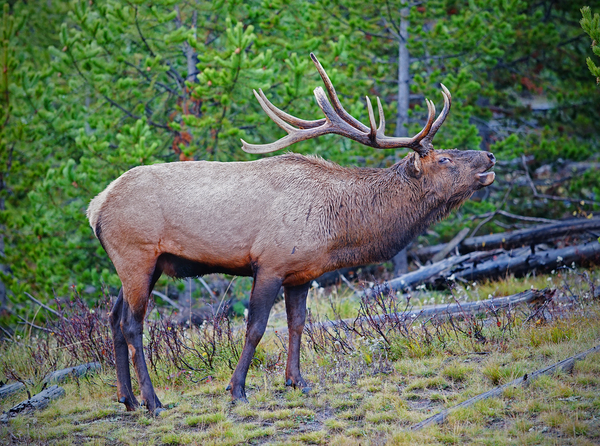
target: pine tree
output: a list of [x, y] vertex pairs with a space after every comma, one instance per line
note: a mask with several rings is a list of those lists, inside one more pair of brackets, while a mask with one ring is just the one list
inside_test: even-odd
[[[596, 13], [593, 15], [588, 5], [580, 10], [583, 16], [580, 22], [582, 27], [592, 40], [592, 49], [595, 55], [600, 57], [600, 47], [598, 43], [600, 40], [600, 14]], [[586, 60], [589, 70], [596, 78], [597, 84], [600, 84], [600, 68], [594, 62], [590, 56]]]

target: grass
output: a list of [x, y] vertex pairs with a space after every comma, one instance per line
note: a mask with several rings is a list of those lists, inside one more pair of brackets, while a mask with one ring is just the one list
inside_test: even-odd
[[[108, 366], [95, 376], [63, 383], [67, 395], [39, 413], [19, 416], [0, 426], [1, 444], [144, 444], [151, 445], [210, 444], [333, 444], [346, 445], [387, 444], [395, 445], [500, 444], [584, 445], [600, 443], [600, 354], [594, 354], [575, 364], [571, 373], [561, 372], [539, 378], [527, 387], [508, 388], [502, 397], [479, 402], [473, 406], [453, 412], [445, 423], [416, 432], [407, 430], [412, 424], [517, 377], [563, 359], [600, 343], [600, 302], [588, 299], [571, 307], [550, 309], [550, 319], [525, 321], [530, 310], [522, 308], [507, 316], [510, 324], [502, 330], [495, 323], [482, 326], [483, 341], [467, 333], [472, 320], [427, 325], [427, 332], [417, 325], [406, 335], [387, 331], [389, 339], [350, 337], [316, 346], [305, 335], [302, 361], [303, 373], [314, 389], [308, 396], [282, 385], [285, 357], [280, 336], [270, 331], [262, 342], [259, 358], [250, 370], [247, 383], [248, 404], [232, 404], [225, 389], [231, 372], [225, 361], [216, 361], [209, 378], [199, 373], [178, 372], [168, 361], [158, 361], [151, 374], [160, 398], [170, 408], [155, 419], [142, 410], [128, 414], [116, 400], [114, 369]], [[564, 273], [550, 275], [465, 286], [452, 294], [433, 294], [434, 301], [487, 298], [487, 294], [511, 294], [540, 284], [553, 286], [568, 295], [563, 282], [568, 279], [571, 291], [584, 296], [587, 291]], [[24, 334], [19, 342], [6, 342], [0, 346], [0, 367], [5, 379], [14, 376], [30, 379], [32, 392], [40, 388], [41, 372], [32, 349], [37, 339], [34, 333]], [[313, 315], [353, 317], [362, 304], [343, 287], [332, 293], [312, 289], [309, 304]], [[283, 303], [277, 303], [270, 326], [283, 326]], [[24, 398], [24, 392], [0, 401], [2, 411]], [[419, 292], [428, 305], [432, 299]], [[61, 356], [56, 359], [57, 365], [67, 360]], [[346, 351], [341, 343], [353, 344]]]

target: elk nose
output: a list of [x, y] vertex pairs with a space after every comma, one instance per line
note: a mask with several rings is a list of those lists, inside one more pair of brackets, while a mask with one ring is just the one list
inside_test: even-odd
[[488, 152], [487, 154], [491, 162], [495, 164], [496, 163], [496, 159], [494, 155], [492, 154], [494, 153]]

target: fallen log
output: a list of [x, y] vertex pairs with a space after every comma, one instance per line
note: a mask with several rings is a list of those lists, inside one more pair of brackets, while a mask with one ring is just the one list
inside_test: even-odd
[[484, 262], [471, 264], [461, 271], [457, 270], [452, 273], [456, 276], [468, 280], [480, 280], [484, 278], [491, 278], [502, 277], [509, 274], [513, 274], [518, 276], [533, 271], [549, 271], [567, 265], [580, 265], [588, 263], [597, 263], [600, 259], [600, 243], [594, 242], [541, 252], [516, 256], [512, 256], [508, 253], [493, 259], [487, 260]]
[[[599, 237], [596, 232], [600, 232], [600, 218], [593, 218], [591, 219], [570, 219], [555, 223], [544, 225], [540, 225], [530, 228], [509, 232], [467, 238], [462, 241], [458, 246], [459, 251], [464, 254], [475, 251], [482, 250], [503, 249], [507, 250], [519, 247], [535, 245], [568, 236], [592, 231], [595, 238]], [[424, 262], [442, 251], [448, 244], [439, 244], [415, 250], [411, 253], [421, 261]]]
[[600, 243], [594, 241], [589, 243], [533, 253], [527, 248], [523, 248], [509, 252], [498, 250], [487, 252], [474, 252], [460, 256], [451, 257], [435, 264], [426, 266], [418, 270], [398, 277], [389, 281], [388, 286], [392, 289], [401, 291], [412, 288], [417, 284], [425, 284], [436, 287], [443, 287], [454, 280], [471, 281], [500, 278], [510, 274], [518, 276], [534, 271], [540, 272], [553, 270], [566, 265], [582, 265], [600, 262]]
[[[97, 371], [101, 369], [101, 364], [97, 362], [93, 362], [73, 367], [70, 367], [52, 372], [49, 373], [42, 381], [43, 384], [54, 383], [60, 383], [64, 381], [69, 377], [80, 377], [89, 373]], [[21, 390], [25, 390], [25, 384], [20, 382], [5, 385], [0, 388], [0, 399], [7, 397]]]
[[[491, 298], [479, 301], [449, 304], [430, 305], [417, 308], [412, 307], [404, 311], [400, 312], [374, 316], [369, 317], [371, 320], [378, 321], [384, 319], [390, 319], [401, 320], [409, 318], [413, 321], [422, 318], [429, 318], [434, 316], [447, 318], [451, 316], [466, 314], [477, 314], [512, 307], [523, 304], [528, 304], [536, 302], [541, 304], [553, 298], [554, 291], [547, 289], [538, 290], [532, 289], [508, 296]], [[335, 321], [328, 321], [320, 323], [313, 323], [312, 327], [321, 327], [326, 328], [338, 325], [349, 325], [362, 322], [366, 318], [349, 318]], [[281, 327], [273, 329], [279, 334], [287, 333], [287, 327]], [[371, 292], [379, 292], [382, 290], [371, 290]]]
[[442, 411], [410, 427], [410, 430], [419, 430], [434, 423], [439, 424], [443, 423], [447, 418], [449, 414], [460, 408], [469, 407], [478, 401], [502, 395], [505, 389], [519, 385], [527, 385], [536, 379], [543, 375], [550, 374], [558, 370], [562, 370], [570, 373], [576, 361], [585, 359], [590, 354], [600, 351], [600, 345], [596, 346], [576, 355], [570, 357], [564, 360], [542, 369], [535, 371], [531, 374], [527, 374], [508, 383], [476, 396], [465, 401], [451, 408]]
[[31, 398], [23, 401], [16, 405], [0, 416], [0, 422], [6, 423], [10, 419], [21, 413], [27, 414], [37, 410], [41, 410], [47, 407], [52, 400], [59, 398], [65, 395], [65, 389], [56, 385], [54, 385], [47, 388], [41, 392], [35, 395]]
[[101, 370], [101, 364], [97, 362], [93, 362], [91, 363], [83, 364], [81, 365], [67, 368], [56, 371], [50, 373], [44, 378], [43, 383], [52, 383], [50, 382], [60, 383], [64, 381], [70, 377], [80, 377], [92, 372], [95, 372]]
[[6, 398], [7, 397], [25, 388], [24, 384], [20, 382], [16, 382], [16, 383], [7, 384], [0, 387], [0, 399]]
[[450, 277], [450, 272], [455, 265], [463, 264], [467, 264], [471, 262], [482, 262], [487, 259], [504, 253], [504, 251], [498, 250], [487, 252], [479, 252], [471, 253], [460, 256], [454, 256], [424, 267], [412, 272], [404, 274], [387, 282], [387, 284], [391, 289], [400, 291], [409, 289], [419, 284], [425, 283], [429, 283], [433, 280], [437, 280], [440, 278]]

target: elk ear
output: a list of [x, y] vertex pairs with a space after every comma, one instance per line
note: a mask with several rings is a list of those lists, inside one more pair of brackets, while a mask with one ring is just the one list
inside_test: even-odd
[[422, 164], [420, 157], [417, 153], [412, 153], [408, 159], [407, 170], [408, 174], [412, 177], [418, 179], [422, 176], [423, 171]]

